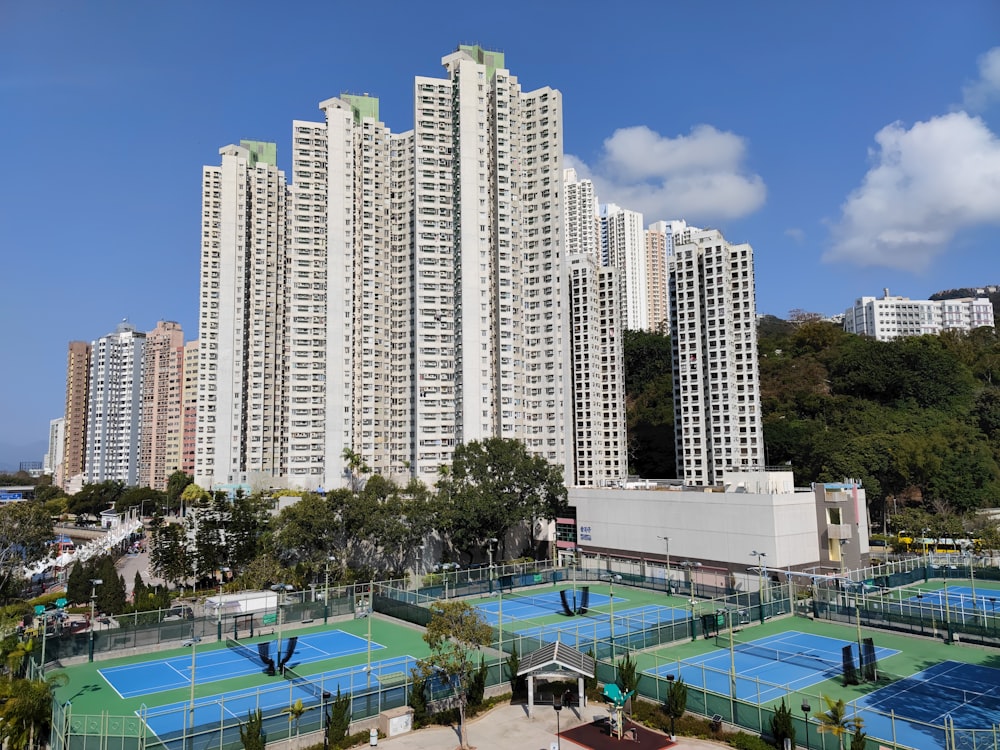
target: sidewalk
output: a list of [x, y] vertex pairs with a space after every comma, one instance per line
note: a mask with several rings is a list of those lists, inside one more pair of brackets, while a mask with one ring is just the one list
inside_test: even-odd
[[[535, 706], [535, 717], [528, 719], [524, 705], [502, 705], [470, 721], [467, 726], [469, 745], [480, 750], [549, 750], [556, 741], [556, 712], [549, 706]], [[379, 739], [378, 746], [390, 750], [453, 750], [460, 746], [456, 728], [434, 726], [390, 738]], [[592, 704], [582, 709], [567, 708], [560, 712], [559, 729], [563, 731], [592, 720], [605, 712], [601, 704]], [[679, 737], [671, 750], [710, 750], [729, 746], [709, 741]], [[564, 737], [559, 745], [565, 750], [579, 750], [580, 746]], [[664, 746], [669, 745], [669, 740], [664, 736]], [[580, 709], [583, 713], [582, 718], [577, 714]]]

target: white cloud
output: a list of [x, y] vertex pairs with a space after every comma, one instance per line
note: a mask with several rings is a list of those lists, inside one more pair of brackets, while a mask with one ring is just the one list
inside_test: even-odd
[[803, 243], [805, 239], [805, 232], [801, 228], [791, 227], [784, 231], [785, 235], [794, 241], [799, 244]]
[[877, 148], [869, 151], [873, 163], [860, 186], [849, 195], [842, 207], [842, 218], [833, 228], [833, 246], [824, 256], [825, 260], [850, 262], [862, 266], [878, 266], [908, 270], [924, 270], [938, 256], [944, 253], [953, 237], [963, 229], [1000, 222], [1000, 142], [983, 121], [964, 112], [955, 112], [915, 124], [909, 130], [899, 123], [886, 126], [875, 137]]
[[963, 104], [969, 111], [978, 112], [983, 110], [993, 101], [1000, 101], [1000, 47], [995, 47], [978, 58], [979, 78], [975, 81], [963, 87]]
[[743, 166], [746, 155], [746, 140], [736, 134], [720, 131], [709, 125], [698, 125], [687, 135], [665, 137], [645, 126], [618, 129], [603, 143], [603, 152], [593, 167], [568, 154], [565, 165], [575, 167], [581, 178], [588, 177], [594, 181], [599, 201], [642, 212], [646, 223], [664, 219], [681, 218], [697, 223], [742, 217], [759, 209], [766, 199], [766, 187], [760, 175], [747, 173]]

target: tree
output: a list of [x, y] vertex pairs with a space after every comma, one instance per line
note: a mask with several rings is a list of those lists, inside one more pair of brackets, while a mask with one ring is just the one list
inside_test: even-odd
[[171, 507], [178, 506], [182, 492], [194, 481], [192, 477], [182, 471], [179, 470], [174, 472], [168, 477], [166, 493], [167, 500]]
[[563, 482], [561, 468], [550, 464], [543, 458], [529, 454], [523, 443], [512, 439], [490, 438], [460, 445], [455, 449], [450, 473], [440, 479], [437, 485], [442, 502], [442, 524], [452, 543], [459, 551], [471, 555], [482, 554], [483, 540], [493, 538], [504, 540], [509, 529], [520, 523], [553, 518], [566, 507], [567, 490]]
[[684, 682], [683, 678], [678, 675], [677, 679], [670, 683], [664, 709], [671, 720], [671, 725], [670, 734], [672, 738], [675, 736], [675, 720], [681, 718], [684, 714], [686, 710], [688, 688]]
[[863, 723], [863, 719], [856, 717], [854, 720], [854, 730], [851, 736], [851, 741], [850, 750], [867, 750], [867, 734], [862, 730]]
[[338, 685], [336, 697], [332, 700], [327, 718], [327, 740], [330, 747], [339, 747], [349, 731], [351, 716], [351, 695], [342, 695]]
[[192, 575], [191, 558], [186, 532], [182, 524], [176, 523], [164, 523], [152, 530], [152, 543], [150, 555], [150, 566], [157, 575], [167, 581], [179, 585]]
[[0, 681], [0, 740], [5, 748], [34, 748], [47, 742], [51, 732], [51, 723], [53, 692], [53, 687], [65, 682], [65, 675], [61, 673], [53, 673], [44, 680], [13, 679]]
[[859, 717], [851, 718], [847, 717], [847, 706], [843, 699], [834, 700], [828, 696], [823, 695], [822, 698], [827, 707], [826, 711], [814, 715], [818, 722], [818, 731], [822, 734], [831, 733], [837, 740], [839, 750], [844, 750], [843, 738], [862, 726], [863, 722]]
[[796, 733], [791, 710], [786, 704], [784, 698], [782, 698], [780, 705], [775, 707], [775, 712], [770, 721], [771, 736], [777, 748], [783, 748], [785, 739], [789, 739], [791, 747], [795, 747], [795, 741]]
[[508, 669], [509, 681], [511, 688], [513, 698], [520, 696], [523, 691], [526, 681], [524, 676], [518, 676], [520, 662], [518, 650], [516, 644], [512, 644], [512, 650], [506, 661]]
[[427, 680], [418, 670], [413, 670], [411, 688], [407, 701], [407, 705], [413, 709], [413, 722], [414, 728], [420, 728], [428, 719], [426, 694]]
[[488, 667], [484, 659], [481, 654], [479, 666], [474, 672], [470, 680], [468, 695], [468, 704], [473, 707], [479, 706], [483, 701], [488, 673]]
[[640, 676], [637, 670], [636, 662], [632, 658], [630, 653], [627, 653], [617, 664], [617, 679], [616, 681], [623, 694], [636, 691]]
[[127, 488], [124, 482], [108, 480], [100, 483], [84, 485], [81, 490], [72, 496], [68, 503], [68, 511], [79, 516], [99, 516], [101, 512], [115, 507]]
[[364, 476], [371, 473], [371, 469], [364, 461], [361, 455], [349, 447], [345, 447], [342, 452], [342, 456], [346, 463], [345, 472], [350, 481], [351, 491], [356, 493], [362, 489], [365, 483]]
[[254, 711], [248, 711], [248, 716], [246, 724], [239, 722], [239, 731], [242, 747], [246, 750], [265, 750], [266, 739], [263, 730], [263, 721], [262, 712], [259, 708]]
[[461, 748], [468, 748], [465, 712], [473, 675], [474, 662], [471, 652], [489, 644], [492, 638], [492, 629], [485, 621], [479, 611], [462, 601], [434, 603], [431, 607], [432, 617], [426, 628], [423, 638], [431, 650], [430, 656], [419, 664], [425, 679], [436, 678], [452, 689], [454, 701], [459, 711], [459, 729]]
[[282, 713], [288, 714], [289, 726], [289, 744], [291, 744], [291, 730], [293, 723], [294, 725], [297, 746], [298, 742], [300, 721], [302, 717], [308, 710], [301, 699], [296, 699], [292, 704], [282, 710]]
[[7, 592], [12, 575], [20, 576], [22, 568], [32, 565], [45, 557], [48, 551], [47, 545], [52, 540], [52, 523], [42, 503], [27, 501], [23, 502], [4, 503], [0, 508], [0, 590]]

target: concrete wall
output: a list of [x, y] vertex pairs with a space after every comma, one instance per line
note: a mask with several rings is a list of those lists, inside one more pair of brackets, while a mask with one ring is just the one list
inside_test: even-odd
[[608, 553], [654, 561], [665, 561], [668, 543], [661, 537], [669, 537], [669, 552], [672, 566], [679, 567], [685, 559], [741, 572], [759, 563], [752, 551], [765, 552], [764, 564], [769, 568], [800, 568], [817, 564], [820, 559], [818, 519], [814, 492], [806, 491], [761, 494], [741, 491], [722, 492], [686, 488], [682, 490], [643, 490], [570, 488], [569, 501], [577, 509], [578, 543], [581, 554]]

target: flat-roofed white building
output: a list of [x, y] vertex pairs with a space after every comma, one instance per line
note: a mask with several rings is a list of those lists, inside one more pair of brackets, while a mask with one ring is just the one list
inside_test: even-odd
[[943, 300], [914, 300], [900, 296], [891, 296], [886, 288], [881, 299], [873, 296], [858, 298], [852, 308], [847, 309], [844, 315], [844, 327], [846, 331], [870, 337], [880, 341], [890, 341], [902, 337], [939, 334], [943, 331], [956, 331], [967, 332], [979, 327], [993, 327], [995, 323], [993, 305], [988, 297], [972, 297]]

